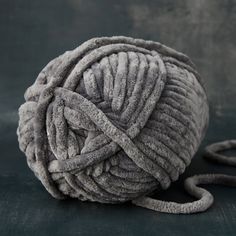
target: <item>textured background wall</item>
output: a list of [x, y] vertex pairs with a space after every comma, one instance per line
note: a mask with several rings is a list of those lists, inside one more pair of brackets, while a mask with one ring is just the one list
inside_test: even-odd
[[[205, 81], [210, 103], [211, 111], [210, 126], [203, 146], [207, 143], [228, 138], [236, 138], [236, 108], [235, 104], [236, 94], [236, 79], [235, 75], [236, 51], [236, 0], [181, 0], [177, 1], [165, 0], [123, 0], [119, 1], [105, 0], [58, 0], [54, 1], [42, 0], [38, 1], [34, 0], [15, 1], [11, 0], [0, 0], [0, 115], [0, 143], [1, 147], [0, 168], [0, 184], [1, 188], [0, 207], [5, 215], [1, 214], [0, 218], [3, 223], [0, 227], [0, 232], [5, 233], [8, 229], [7, 224], [16, 224], [16, 229], [12, 229], [11, 234], [17, 230], [32, 230], [43, 222], [42, 217], [49, 214], [52, 220], [55, 215], [65, 214], [66, 205], [59, 206], [47, 194], [27, 169], [23, 154], [19, 152], [15, 132], [18, 120], [17, 109], [23, 101], [23, 94], [25, 90], [35, 79], [37, 75], [49, 60], [69, 49], [73, 49], [85, 40], [97, 36], [124, 35], [158, 41], [185, 53], [191, 57]], [[124, 207], [114, 213], [125, 225], [118, 229], [115, 216], [109, 220], [108, 214], [112, 214], [113, 208], [106, 208], [92, 204], [82, 208], [88, 218], [89, 211], [102, 216], [110, 222], [117, 234], [134, 233], [127, 225], [135, 227], [136, 223], [141, 222], [147, 211], [132, 208], [130, 217], [137, 216], [136, 220], [124, 223], [122, 213], [129, 214], [130, 210]], [[222, 214], [212, 211], [218, 216], [198, 217], [192, 219], [200, 221], [196, 234], [203, 232], [205, 223], [210, 219], [222, 225], [228, 225], [228, 228], [208, 229], [209, 235], [227, 231], [228, 235], [233, 234], [233, 227], [228, 221], [236, 221], [235, 216], [224, 212], [232, 208], [234, 191], [222, 194], [222, 201], [232, 193], [225, 207], [220, 210]], [[146, 229], [155, 232], [171, 225], [170, 218], [180, 222], [174, 230], [181, 232], [184, 228], [186, 232], [193, 232], [185, 226], [187, 220], [191, 225], [191, 218], [171, 218], [165, 215], [152, 215], [148, 212], [148, 222], [156, 225], [151, 228], [146, 223]], [[217, 166], [206, 165], [199, 155], [187, 173], [223, 170]], [[26, 200], [32, 201], [32, 190], [35, 196], [44, 200], [31, 203], [36, 207], [46, 206], [47, 212], [40, 211], [35, 213], [32, 225], [27, 225], [27, 220], [32, 219], [33, 208], [21, 216], [27, 207]], [[73, 209], [77, 206], [79, 211], [78, 203], [72, 202], [69, 206], [69, 218], [76, 214]], [[109, 227], [101, 228], [97, 222], [97, 229], [104, 233], [109, 232]], [[52, 225], [48, 222], [48, 230], [54, 230]], [[86, 218], [88, 225], [95, 219]], [[85, 226], [81, 228], [81, 232], [87, 232]], [[77, 232], [75, 226], [69, 233]], [[171, 231], [165, 230], [166, 235], [171, 235]], [[176, 194], [177, 198], [182, 199], [183, 196]], [[173, 195], [170, 189], [169, 197]], [[142, 233], [141, 228], [136, 231]], [[18, 201], [14, 201], [17, 196]], [[17, 205], [12, 205], [13, 201]], [[50, 208], [53, 204], [54, 208]]]

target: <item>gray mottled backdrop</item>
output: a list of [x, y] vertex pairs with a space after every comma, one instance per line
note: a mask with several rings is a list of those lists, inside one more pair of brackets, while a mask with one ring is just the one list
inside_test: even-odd
[[[197, 66], [200, 73], [204, 79], [210, 103], [211, 111], [210, 127], [200, 151], [183, 178], [194, 173], [207, 172], [222, 172], [235, 173], [233, 168], [225, 168], [203, 161], [201, 157], [201, 149], [208, 143], [228, 138], [236, 138], [236, 37], [236, 0], [149, 0], [123, 0], [119, 1], [105, 0], [57, 0], [53, 1], [39, 0], [0, 0], [0, 114], [0, 145], [1, 149], [0, 166], [0, 235], [8, 235], [22, 233], [41, 235], [54, 231], [60, 235], [79, 233], [83, 235], [103, 234], [112, 232], [116, 235], [155, 235], [158, 231], [160, 235], [171, 235], [185, 232], [192, 235], [199, 235], [204, 232], [208, 235], [233, 235], [236, 229], [236, 206], [234, 202], [236, 198], [236, 190], [217, 187], [209, 187], [217, 197], [215, 207], [205, 214], [181, 217], [155, 213], [129, 205], [119, 206], [110, 206], [72, 201], [61, 203], [51, 198], [27, 168], [24, 156], [19, 150], [15, 133], [18, 119], [17, 110], [19, 106], [23, 101], [23, 94], [25, 90], [35, 79], [37, 75], [47, 62], [66, 50], [75, 48], [84, 41], [92, 37], [101, 36], [124, 35], [158, 41], [185, 53], [190, 56]], [[192, 200], [182, 193], [182, 184], [181, 180], [165, 193], [160, 198], [183, 201]], [[198, 227], [193, 231], [190, 226], [197, 222]]]

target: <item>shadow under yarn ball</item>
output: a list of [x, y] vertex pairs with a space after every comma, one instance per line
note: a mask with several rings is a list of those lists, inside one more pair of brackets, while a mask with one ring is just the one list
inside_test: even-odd
[[25, 102], [19, 109], [19, 126], [17, 131], [20, 148], [26, 155], [28, 165], [52, 196], [59, 199], [69, 196], [83, 200], [95, 201], [103, 203], [117, 203], [137, 199], [146, 195], [157, 189], [167, 189], [172, 181], [176, 181], [190, 163], [204, 136], [208, 125], [209, 113], [207, 98], [201, 79], [190, 59], [185, 55], [156, 42], [119, 36], [96, 38], [89, 40], [74, 50], [66, 52], [53, 60], [41, 71], [33, 85], [28, 88], [25, 94]]

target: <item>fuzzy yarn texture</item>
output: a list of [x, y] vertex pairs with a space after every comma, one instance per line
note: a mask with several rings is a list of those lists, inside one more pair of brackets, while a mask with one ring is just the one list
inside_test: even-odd
[[[213, 203], [213, 196], [204, 189], [197, 187], [198, 184], [217, 183], [224, 183], [232, 185], [232, 181], [227, 181], [228, 176], [204, 175], [190, 177], [185, 182], [185, 189], [199, 200], [185, 204], [155, 200], [148, 196], [156, 190], [167, 189], [173, 181], [177, 180], [191, 161], [205, 135], [208, 124], [209, 114], [208, 102], [203, 83], [194, 65], [189, 58], [185, 55], [157, 42], [120, 36], [95, 38], [87, 41], [72, 51], [68, 51], [48, 63], [45, 68], [41, 71], [33, 85], [29, 87], [25, 93], [25, 102], [19, 109], [19, 126], [17, 130], [20, 149], [25, 153], [28, 165], [50, 194], [57, 199], [62, 199], [68, 196], [82, 200], [94, 201], [104, 203], [118, 203], [130, 201], [137, 205], [158, 211], [173, 213], [190, 213], [204, 211]], [[217, 148], [211, 146], [207, 151], [207, 157], [215, 157]]]

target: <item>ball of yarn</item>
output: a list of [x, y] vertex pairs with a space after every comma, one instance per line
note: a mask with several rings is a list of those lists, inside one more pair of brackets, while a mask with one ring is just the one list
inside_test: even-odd
[[19, 109], [19, 126], [17, 131], [20, 149], [25, 153], [28, 165], [52, 196], [60, 199], [68, 196], [82, 200], [96, 201], [103, 203], [116, 203], [128, 201], [149, 194], [158, 189], [167, 189], [173, 181], [176, 181], [190, 163], [204, 136], [208, 125], [209, 114], [206, 94], [199, 75], [190, 59], [185, 55], [157, 42], [119, 36], [96, 38], [87, 41], [74, 50], [66, 52], [53, 60], [41, 71], [33, 85], [29, 87], [25, 93], [25, 102]]

